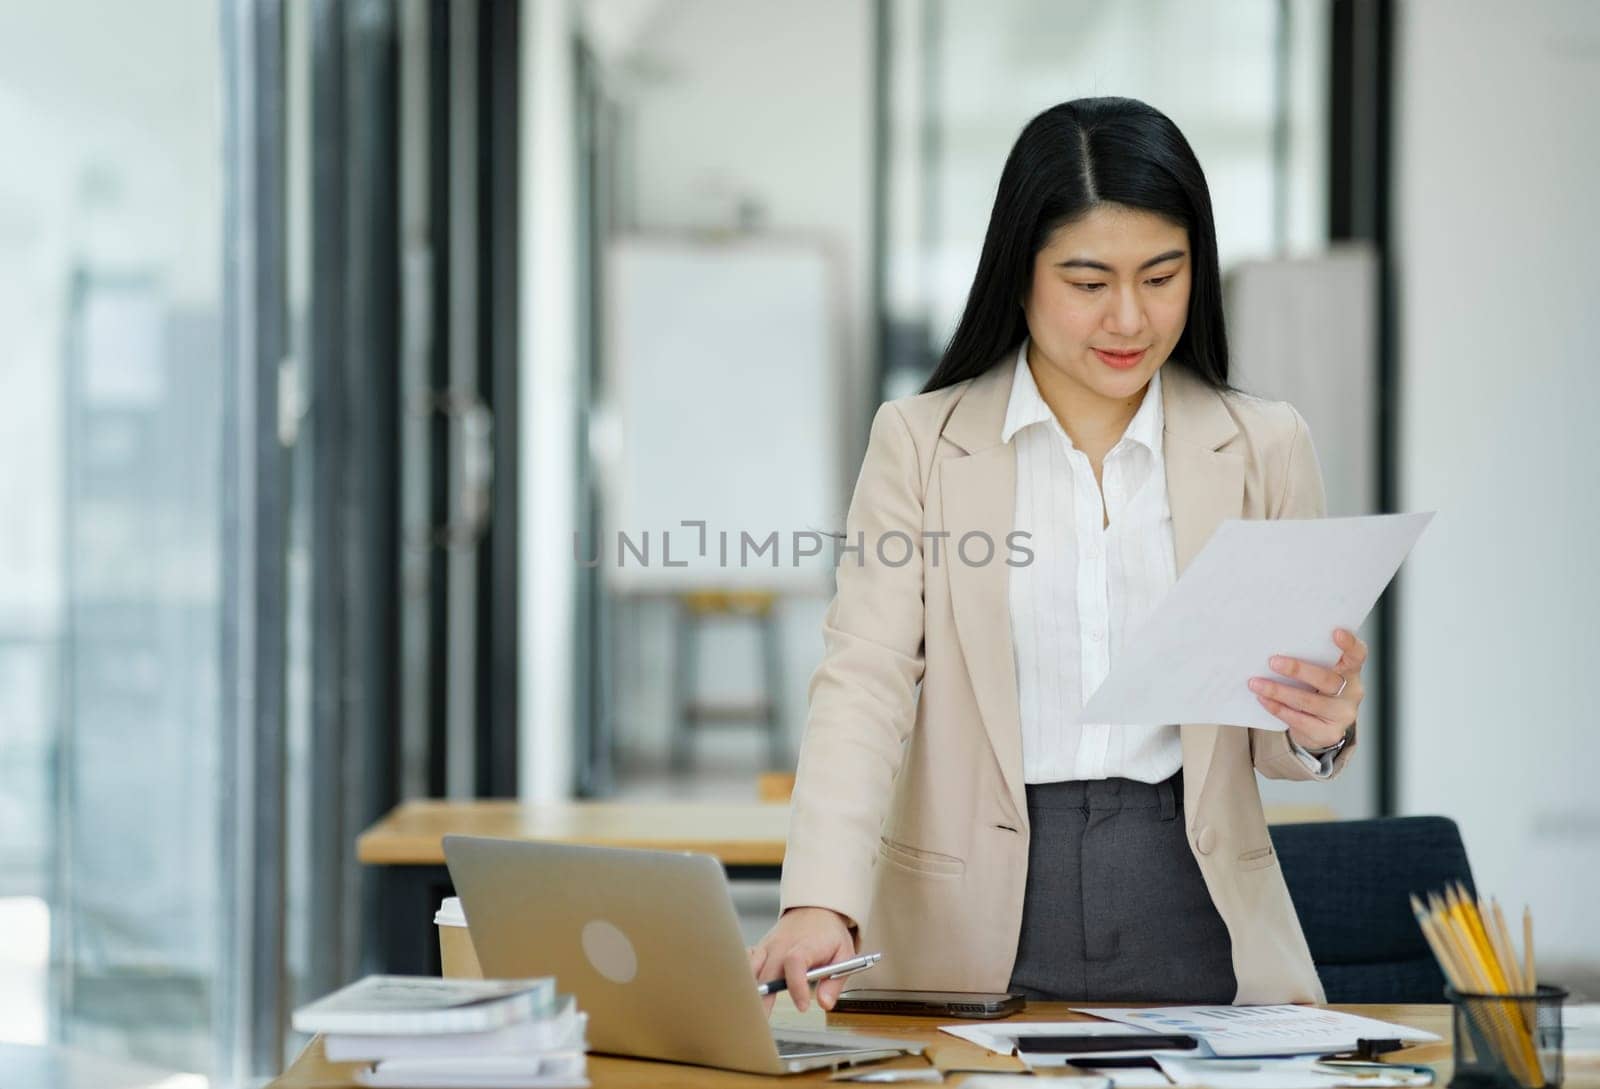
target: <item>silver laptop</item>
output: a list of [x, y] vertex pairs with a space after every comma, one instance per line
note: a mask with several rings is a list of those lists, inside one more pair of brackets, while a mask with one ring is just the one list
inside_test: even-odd
[[521, 978], [552, 975], [589, 1015], [589, 1044], [595, 1051], [767, 1074], [781, 1074], [869, 1061], [922, 1050], [914, 1044], [837, 1032], [774, 1029], [768, 1021], [754, 981], [721, 865], [712, 856], [678, 852], [576, 846], [450, 835], [443, 840], [447, 864], [468, 921], [476, 954], [487, 978]]

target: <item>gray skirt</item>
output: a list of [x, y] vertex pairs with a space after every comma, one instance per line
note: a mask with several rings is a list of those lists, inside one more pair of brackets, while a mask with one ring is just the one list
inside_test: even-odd
[[1186, 838], [1181, 771], [1163, 783], [1151, 784], [1120, 778], [1027, 785], [1026, 792], [1031, 827], [1028, 872], [1020, 939], [1009, 989], [1039, 1000], [1229, 1004], [1237, 994], [1228, 933], [1214, 906]]

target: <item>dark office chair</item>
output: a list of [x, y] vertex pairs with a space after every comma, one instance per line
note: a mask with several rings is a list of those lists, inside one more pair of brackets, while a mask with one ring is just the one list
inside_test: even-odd
[[1444, 817], [1411, 817], [1276, 825], [1270, 831], [1283, 873], [1329, 1003], [1435, 1003], [1443, 1001], [1444, 980], [1410, 909], [1409, 895], [1438, 891], [1457, 880], [1474, 889], [1466, 852], [1456, 823]]

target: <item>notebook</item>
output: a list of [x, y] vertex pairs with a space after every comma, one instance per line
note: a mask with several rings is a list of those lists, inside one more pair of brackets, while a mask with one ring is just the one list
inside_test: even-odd
[[506, 1055], [535, 1055], [552, 1051], [582, 1049], [586, 1038], [587, 1014], [578, 1011], [572, 996], [562, 996], [555, 1011], [540, 1019], [514, 1022], [491, 1030], [458, 1033], [399, 1036], [389, 1035], [335, 1034], [324, 1037], [324, 1050], [329, 1061], [340, 1062], [427, 1058], [436, 1059]]
[[395, 976], [368, 976], [296, 1011], [291, 1022], [296, 1031], [309, 1034], [402, 1035], [483, 1032], [516, 1022], [545, 1017], [554, 1010], [556, 993], [553, 977], [513, 980], [477, 980]]

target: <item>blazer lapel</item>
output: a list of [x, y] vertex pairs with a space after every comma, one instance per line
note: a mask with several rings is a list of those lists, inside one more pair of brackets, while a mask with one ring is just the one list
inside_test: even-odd
[[[1242, 454], [1222, 449], [1239, 431], [1218, 394], [1181, 365], [1163, 368], [1164, 460], [1172, 518], [1177, 569], [1180, 575], [1222, 521], [1243, 515], [1245, 459]], [[1206, 781], [1220, 730], [1231, 727], [1187, 723], [1180, 727], [1187, 795], [1197, 799]]]
[[[997, 363], [972, 383], [954, 408], [943, 435], [967, 452], [966, 457], [947, 457], [940, 462], [944, 529], [950, 533], [944, 548], [957, 633], [981, 717], [1001, 771], [1020, 828], [1026, 824], [1027, 812], [1022, 763], [1019, 707], [1008, 598], [1009, 574], [1007, 538], [1014, 528], [1016, 460], [1014, 445], [1000, 442], [1015, 366], [1014, 352], [1008, 361]], [[989, 563], [965, 564], [955, 551], [963, 535], [974, 532], [986, 534], [995, 551]], [[987, 547], [976, 538], [967, 552]]]

